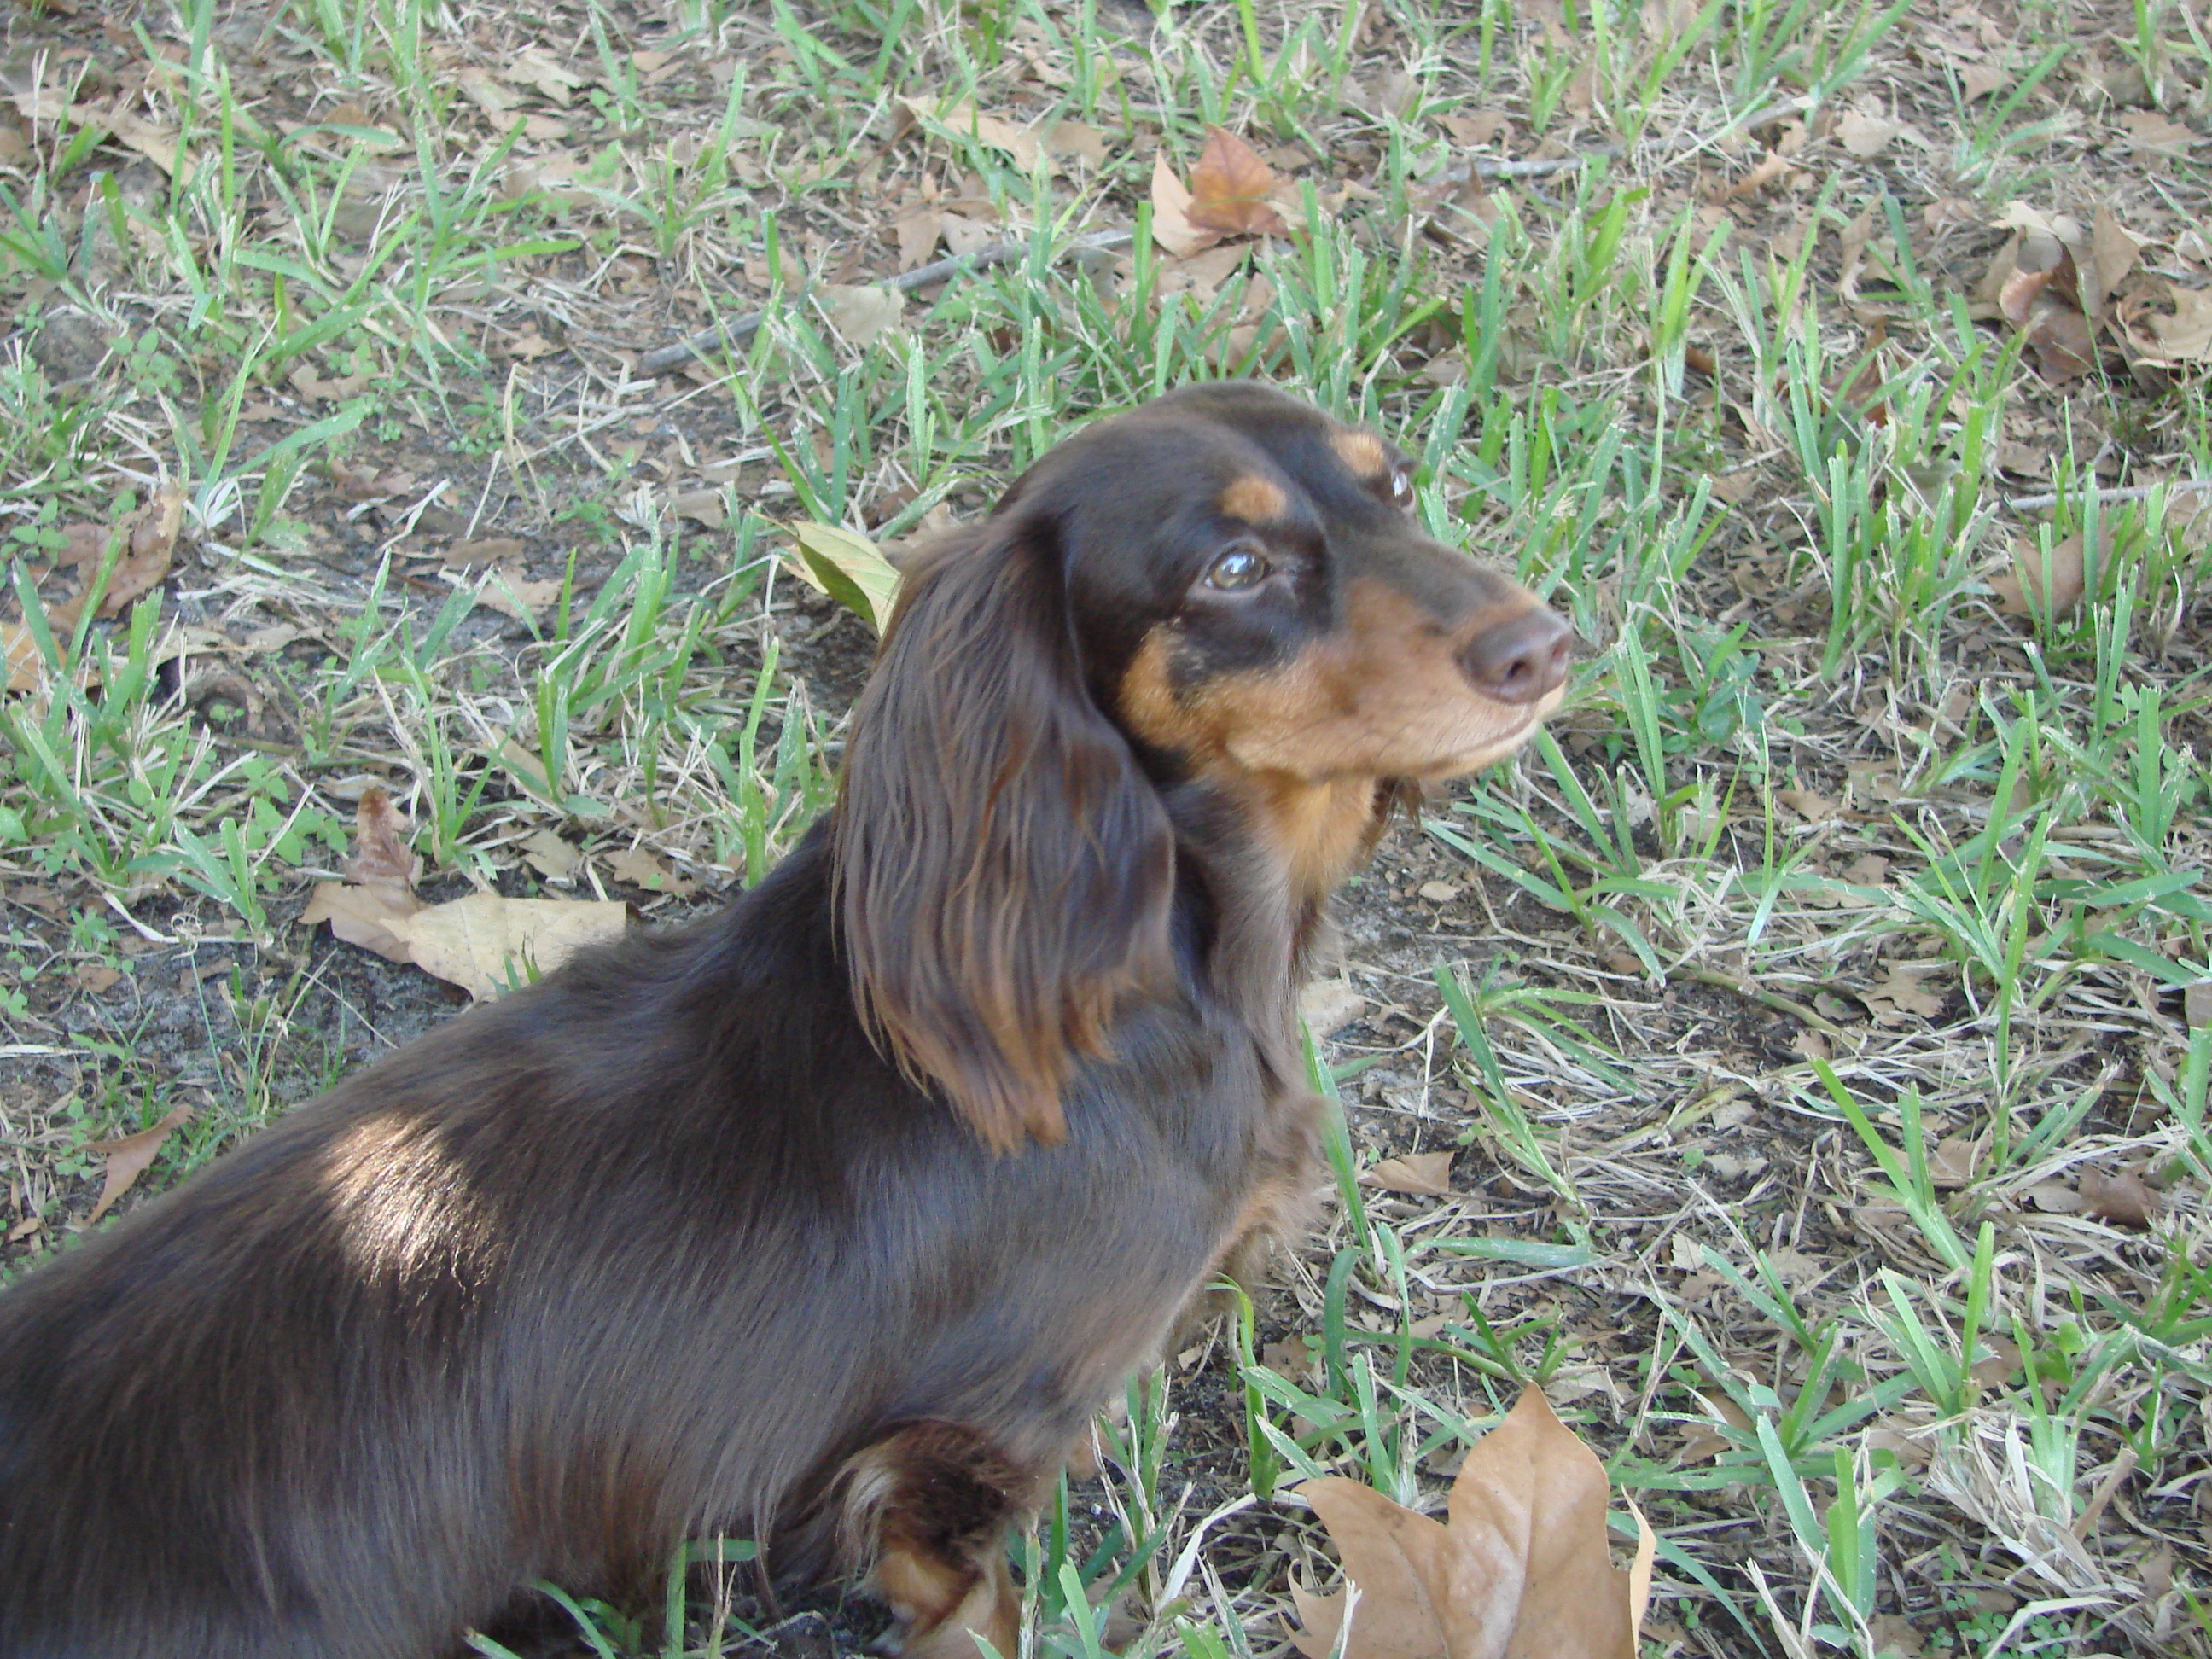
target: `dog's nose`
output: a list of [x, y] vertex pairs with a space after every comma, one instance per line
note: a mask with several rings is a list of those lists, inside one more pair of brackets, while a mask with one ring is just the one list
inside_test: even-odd
[[1486, 629], [1461, 648], [1457, 657], [1463, 673], [1477, 690], [1497, 701], [1516, 704], [1533, 703], [1565, 683], [1574, 635], [1569, 625], [1553, 611], [1539, 607]]

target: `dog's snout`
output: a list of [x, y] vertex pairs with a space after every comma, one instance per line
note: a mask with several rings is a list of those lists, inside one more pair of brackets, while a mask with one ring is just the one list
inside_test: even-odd
[[1486, 629], [1460, 649], [1457, 656], [1462, 672], [1477, 690], [1497, 701], [1515, 704], [1534, 703], [1561, 685], [1565, 680], [1573, 638], [1570, 626], [1553, 611], [1539, 607]]

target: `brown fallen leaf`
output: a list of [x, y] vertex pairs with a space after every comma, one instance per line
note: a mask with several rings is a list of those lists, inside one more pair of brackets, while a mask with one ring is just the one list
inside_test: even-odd
[[2068, 615], [2080, 604], [2087, 590], [2083, 538], [2078, 532], [2053, 546], [2046, 556], [2025, 542], [2015, 543], [2011, 571], [1989, 576], [1990, 586], [1997, 597], [2000, 610], [2009, 615], [2028, 616], [2040, 610], [2055, 617]]
[[2082, 295], [2085, 312], [2094, 319], [2102, 319], [2109, 299], [2137, 262], [2142, 242], [2123, 227], [2107, 208], [2100, 206], [2096, 210], [2093, 224], [2087, 285]]
[[2160, 1206], [2160, 1196], [2133, 1171], [2124, 1171], [2108, 1177], [2092, 1169], [2083, 1172], [2079, 1180], [2079, 1192], [2086, 1212], [2095, 1218], [2136, 1231], [2148, 1230]]
[[567, 879], [573, 877], [583, 860], [582, 850], [550, 828], [539, 827], [525, 837], [519, 846], [526, 861], [548, 879]]
[[2172, 315], [2151, 309], [2152, 298], [2148, 291], [2134, 291], [2115, 309], [2130, 342], [2148, 362], [2171, 365], [2212, 362], [2212, 290], [2187, 289], [2170, 283], [2165, 284]]
[[928, 204], [919, 204], [903, 211], [891, 222], [890, 229], [898, 248], [898, 271], [911, 270], [928, 261], [943, 231], [942, 214]]
[[300, 917], [302, 926], [327, 921], [334, 936], [399, 963], [412, 961], [411, 951], [392, 924], [423, 908], [412, 889], [422, 872], [422, 860], [404, 844], [408, 824], [381, 787], [373, 785], [363, 791], [356, 805], [354, 848], [346, 866], [347, 883], [319, 883]]
[[33, 633], [22, 623], [0, 623], [0, 667], [4, 667], [4, 688], [10, 691], [29, 691], [36, 689], [40, 680], [41, 655]]
[[881, 337], [900, 323], [905, 304], [902, 292], [883, 286], [830, 284], [821, 289], [823, 311], [835, 332], [848, 345], [860, 348]]
[[1188, 218], [1192, 227], [1231, 235], [1283, 234], [1287, 226], [1267, 198], [1278, 184], [1273, 170], [1248, 143], [1223, 128], [1211, 126], [1200, 159], [1192, 174]]
[[373, 784], [362, 791], [356, 804], [355, 846], [345, 870], [350, 880], [367, 885], [388, 884], [410, 892], [422, 873], [423, 861], [407, 845], [404, 838], [411, 827], [383, 787]]
[[441, 556], [443, 564], [449, 568], [465, 568], [477, 566], [520, 563], [527, 550], [520, 540], [512, 538], [491, 538], [451, 545]]
[[2190, 128], [2154, 110], [2125, 110], [2117, 117], [2118, 124], [2125, 134], [2127, 145], [2135, 150], [2152, 152], [2178, 157], [2185, 155], [2198, 136]]
[[1934, 968], [1892, 964], [1882, 980], [1862, 994], [1880, 1024], [1898, 1024], [1912, 1016], [1931, 1018], [1940, 1016], [1945, 1005], [1942, 994], [1923, 988], [1922, 976], [1939, 970]]
[[1402, 1194], [1439, 1196], [1449, 1194], [1449, 1175], [1453, 1155], [1449, 1150], [1382, 1159], [1360, 1175], [1361, 1184]]
[[298, 920], [303, 927], [328, 921], [334, 937], [364, 948], [400, 964], [413, 961], [408, 943], [391, 928], [390, 922], [408, 916], [422, 907], [410, 894], [398, 900], [387, 891], [333, 882], [319, 882]]
[[1046, 151], [1053, 155], [1078, 157], [1094, 167], [1103, 167], [1110, 157], [1107, 134], [1094, 126], [1075, 119], [1063, 119], [1055, 123], [1044, 139]]
[[627, 926], [628, 907], [621, 902], [514, 899], [482, 892], [387, 921], [386, 926], [410, 947], [411, 960], [436, 976], [463, 987], [477, 1000], [488, 1000], [534, 976], [551, 971], [582, 946], [619, 938]]
[[191, 1115], [191, 1108], [180, 1104], [149, 1128], [115, 1139], [88, 1142], [88, 1149], [106, 1155], [102, 1194], [85, 1219], [86, 1226], [97, 1220], [119, 1200], [153, 1162], [170, 1133]]
[[1192, 194], [1170, 166], [1164, 151], [1157, 152], [1151, 185], [1152, 227], [1154, 239], [1165, 252], [1177, 258], [1187, 258], [1221, 240], [1218, 233], [1196, 228], [1191, 222]]
[[1971, 1185], [1975, 1178], [1975, 1170], [1989, 1148], [1987, 1138], [1954, 1135], [1945, 1138], [1930, 1152], [1927, 1162], [1931, 1186], [1940, 1190], [1960, 1190]]
[[558, 580], [533, 580], [526, 578], [517, 567], [495, 567], [490, 570], [475, 596], [477, 602], [518, 622], [531, 623], [558, 599], [562, 585]]
[[1304, 1627], [1292, 1639], [1309, 1659], [1328, 1659], [1341, 1638], [1346, 1659], [1635, 1659], [1656, 1540], [1638, 1516], [1642, 1540], [1630, 1571], [1614, 1569], [1609, 1553], [1605, 1474], [1595, 1454], [1558, 1420], [1540, 1390], [1529, 1387], [1504, 1419], [1469, 1452], [1451, 1489], [1447, 1524], [1440, 1524], [1349, 1480], [1328, 1476], [1297, 1488], [1326, 1525], [1360, 1595], [1347, 1632], [1348, 1593], [1316, 1596], [1293, 1582], [1292, 1593]]
[[1855, 109], [1841, 117], [1835, 125], [1835, 136], [1850, 155], [1863, 159], [1870, 158], [1881, 153], [1894, 140], [1903, 136], [1925, 146], [1927, 141], [1915, 130], [1902, 121]]
[[1310, 982], [1301, 990], [1298, 1001], [1299, 1014], [1316, 1039], [1328, 1037], [1361, 1017], [1367, 1010], [1366, 1000], [1343, 980], [1324, 980]]
[[1747, 1438], [1755, 1435], [1754, 1425], [1747, 1413], [1724, 1395], [1699, 1394], [1696, 1398], [1715, 1420], [1686, 1424], [1682, 1430], [1682, 1443], [1675, 1456], [1678, 1462], [1709, 1462], [1744, 1443], [1725, 1431], [1731, 1427]]
[[[125, 541], [101, 592], [97, 616], [110, 618], [160, 584], [168, 575], [182, 516], [185, 494], [173, 484], [159, 489], [154, 498], [131, 515], [118, 529]], [[50, 623], [58, 633], [76, 627], [97, 574], [98, 561], [106, 556], [105, 539], [95, 532], [92, 558], [84, 558], [82, 545], [74, 544], [64, 561], [77, 562], [87, 584], [76, 596], [48, 608]]]
[[682, 896], [696, 890], [697, 882], [675, 871], [662, 856], [641, 845], [617, 853], [608, 861], [608, 872], [616, 878], [652, 890], [665, 892]]

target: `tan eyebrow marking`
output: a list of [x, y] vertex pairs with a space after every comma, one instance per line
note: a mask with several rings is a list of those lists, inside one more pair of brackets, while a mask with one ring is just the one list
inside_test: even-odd
[[1349, 469], [1364, 481], [1374, 481], [1389, 470], [1388, 458], [1381, 441], [1370, 433], [1348, 429], [1334, 434], [1330, 439], [1331, 447]]
[[1280, 520], [1287, 514], [1288, 501], [1282, 489], [1273, 482], [1255, 474], [1244, 474], [1233, 480], [1218, 497], [1218, 507], [1222, 515], [1255, 523]]

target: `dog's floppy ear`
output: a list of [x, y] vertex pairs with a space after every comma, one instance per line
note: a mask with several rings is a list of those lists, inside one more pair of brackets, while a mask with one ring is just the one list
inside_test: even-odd
[[1078, 659], [1052, 528], [1010, 507], [912, 570], [849, 736], [836, 840], [842, 940], [861, 1016], [902, 1070], [934, 1084], [982, 1140], [999, 1152], [1064, 1135], [1060, 1093], [1077, 1057], [1104, 1055], [1108, 1025], [1122, 995], [1171, 973], [1168, 931], [1174, 842], [1165, 813], [1121, 735], [1090, 699]]

